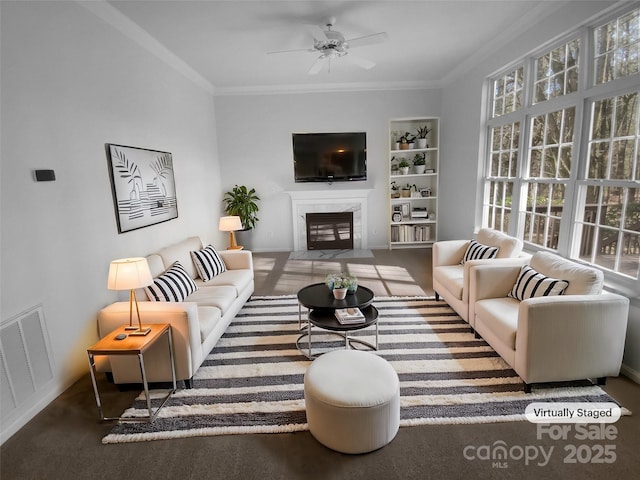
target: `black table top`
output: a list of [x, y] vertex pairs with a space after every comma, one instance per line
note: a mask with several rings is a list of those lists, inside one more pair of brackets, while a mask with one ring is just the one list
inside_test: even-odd
[[356, 293], [348, 293], [344, 300], [338, 300], [334, 298], [333, 293], [324, 283], [318, 283], [304, 287], [298, 292], [297, 297], [300, 304], [310, 309], [326, 309], [333, 310], [341, 308], [357, 307], [363, 309], [369, 306], [373, 302], [374, 294], [368, 287], [358, 286]]

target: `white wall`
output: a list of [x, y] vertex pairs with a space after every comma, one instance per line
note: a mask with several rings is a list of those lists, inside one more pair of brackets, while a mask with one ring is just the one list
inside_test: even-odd
[[[218, 124], [219, 151], [224, 189], [231, 189], [235, 183], [255, 187], [261, 199], [259, 216], [260, 220], [252, 234], [252, 249], [256, 251], [293, 250], [293, 238], [290, 197], [285, 192], [289, 190], [312, 190], [369, 188], [376, 190], [369, 195], [368, 212], [368, 232], [369, 248], [385, 248], [387, 244], [389, 183], [388, 178], [389, 119], [399, 117], [440, 116], [440, 90], [418, 90], [414, 91], [377, 91], [280, 95], [256, 95], [216, 97], [216, 116]], [[334, 131], [367, 131], [367, 145], [368, 177], [366, 182], [335, 183], [330, 186], [326, 184], [295, 184], [293, 175], [292, 132], [330, 132]]]
[[[441, 138], [441, 156], [447, 160], [441, 164], [439, 203], [439, 239], [468, 238], [476, 228], [480, 227], [481, 176], [482, 138], [484, 114], [482, 100], [485, 79], [491, 74], [553, 39], [571, 31], [602, 11], [611, 8], [612, 2], [582, 2], [577, 6], [569, 2], [546, 18], [493, 54], [483, 59], [476, 68], [464, 74], [460, 78], [443, 89], [443, 106]], [[640, 300], [637, 296], [632, 299], [623, 369], [627, 375], [640, 382], [640, 351], [637, 340], [640, 336]], [[456, 219], [450, 223], [442, 219]]]
[[[96, 313], [102, 307], [118, 299], [118, 294], [106, 289], [107, 268], [111, 259], [146, 254], [190, 235], [200, 235], [206, 240], [222, 240], [215, 223], [220, 211], [220, 189], [213, 97], [74, 2], [2, 2], [1, 21], [2, 100], [1, 187], [1, 318], [3, 322], [40, 303], [43, 307], [55, 361], [55, 386], [53, 391], [39, 392], [40, 404], [25, 403], [15, 425], [2, 425], [3, 437], [88, 370], [86, 347], [97, 340]], [[104, 143], [116, 143], [173, 152], [179, 219], [119, 235], [117, 230]], [[56, 182], [34, 182], [31, 171], [41, 168], [56, 170]]]

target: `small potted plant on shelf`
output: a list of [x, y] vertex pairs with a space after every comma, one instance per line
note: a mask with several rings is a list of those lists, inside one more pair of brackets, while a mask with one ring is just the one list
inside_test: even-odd
[[408, 198], [406, 197], [411, 197], [411, 194], [412, 190], [417, 190], [417, 186], [414, 184], [409, 184], [407, 183], [406, 185], [402, 187], [401, 196], [401, 197]]
[[427, 125], [420, 127], [417, 129], [417, 133], [416, 148], [420, 149], [427, 148], [428, 148], [427, 140], [427, 136], [431, 130]]
[[409, 170], [409, 164], [407, 160], [403, 158], [402, 158], [398, 165], [399, 168], [402, 175], [404, 175], [408, 174]]
[[426, 157], [425, 153], [421, 152], [417, 153], [416, 153], [413, 159], [414, 172], [417, 174], [422, 174], [425, 172], [426, 166]]
[[395, 181], [392, 181], [390, 186], [391, 188], [391, 198], [399, 198], [400, 196], [400, 188]]
[[409, 132], [406, 132], [400, 139], [400, 149], [403, 150], [412, 149], [414, 148], [415, 136]]

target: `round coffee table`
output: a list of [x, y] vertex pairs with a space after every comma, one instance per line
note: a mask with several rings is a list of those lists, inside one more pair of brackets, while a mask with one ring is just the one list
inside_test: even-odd
[[[354, 294], [349, 294], [342, 300], [335, 299], [331, 290], [323, 283], [316, 283], [303, 288], [297, 294], [299, 305], [299, 329], [302, 333], [296, 341], [297, 348], [309, 358], [315, 358], [312, 353], [312, 325], [341, 336], [345, 341], [345, 348], [349, 348], [352, 343], [357, 343], [373, 350], [378, 350], [378, 311], [372, 304], [374, 297], [373, 293], [368, 287], [359, 286]], [[342, 308], [359, 308], [365, 317], [363, 322], [352, 324], [341, 324], [335, 316], [335, 310]], [[376, 327], [375, 336], [375, 345], [356, 338], [349, 337], [349, 332], [366, 328], [373, 325]], [[308, 309], [306, 326], [303, 328], [302, 311], [303, 306]], [[300, 341], [307, 337], [307, 347], [306, 352], [300, 346]]]

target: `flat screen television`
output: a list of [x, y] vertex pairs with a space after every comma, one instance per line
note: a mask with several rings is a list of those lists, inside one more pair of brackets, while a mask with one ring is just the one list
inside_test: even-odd
[[292, 133], [294, 169], [295, 182], [322, 182], [345, 181], [363, 181], [367, 179], [366, 147], [366, 132], [338, 132], [334, 133]]

